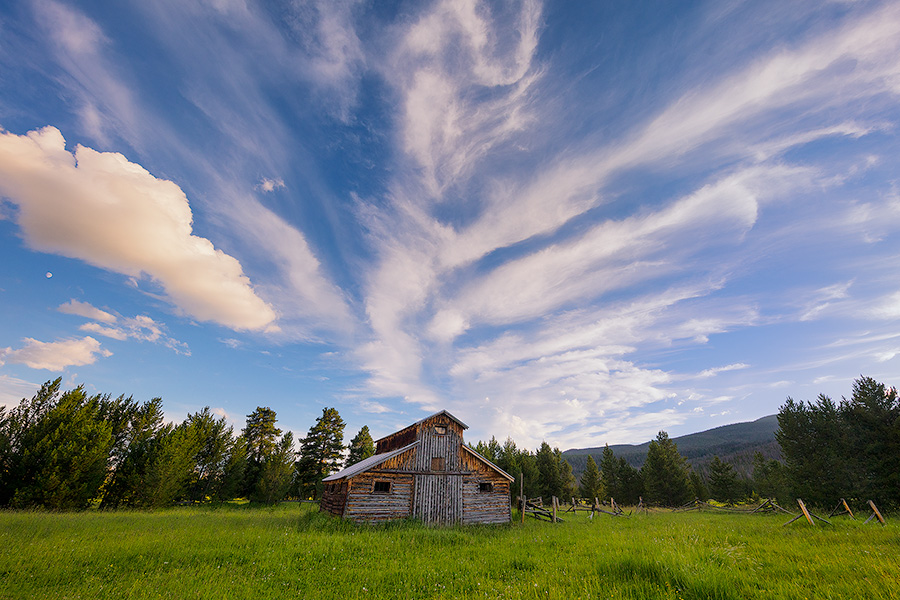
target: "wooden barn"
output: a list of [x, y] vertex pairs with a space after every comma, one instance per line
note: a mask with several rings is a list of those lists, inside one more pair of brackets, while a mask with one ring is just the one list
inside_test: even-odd
[[414, 517], [428, 523], [452, 524], [503, 523], [510, 521], [510, 485], [514, 478], [463, 443], [463, 432], [467, 426], [447, 411], [441, 411], [377, 441], [375, 455], [325, 478], [319, 509], [358, 522], [372, 522]]

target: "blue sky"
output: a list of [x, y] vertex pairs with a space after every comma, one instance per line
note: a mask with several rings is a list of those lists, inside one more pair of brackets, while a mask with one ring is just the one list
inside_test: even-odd
[[255, 406], [272, 406], [282, 427], [302, 436], [326, 406], [336, 406], [347, 422], [347, 439], [366, 423], [377, 438], [444, 407], [470, 425], [467, 440], [510, 437], [531, 449], [544, 440], [562, 448], [644, 442], [662, 428], [674, 436], [775, 413], [786, 397], [842, 396], [861, 373], [892, 385], [900, 371], [900, 146], [900, 4], [874, 1], [555, 2], [450, 0], [437, 2], [177, 0], [102, 2], [24, 0], [0, 6], [0, 403], [15, 403], [49, 379], [143, 401], [159, 395], [171, 420], [210, 406], [240, 428]]

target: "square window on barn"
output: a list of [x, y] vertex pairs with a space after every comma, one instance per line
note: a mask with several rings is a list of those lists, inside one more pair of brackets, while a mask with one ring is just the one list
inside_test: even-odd
[[479, 493], [490, 493], [494, 490], [493, 489], [492, 483], [479, 483]]
[[431, 471], [443, 471], [445, 467], [445, 462], [444, 457], [433, 457], [431, 460]]
[[438, 424], [434, 426], [435, 432], [436, 434], [441, 435], [445, 435], [447, 432], [447, 426], [442, 424]]
[[374, 481], [373, 493], [390, 493], [391, 486], [391, 482], [387, 481]]

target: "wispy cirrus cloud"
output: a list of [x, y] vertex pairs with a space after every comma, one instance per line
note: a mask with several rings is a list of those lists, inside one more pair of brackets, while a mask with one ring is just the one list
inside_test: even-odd
[[[546, 82], [553, 66], [536, 55], [541, 7], [535, 3], [517, 3], [515, 35], [505, 38], [490, 9], [470, 3], [438, 3], [405, 28], [389, 65], [404, 65], [393, 78], [403, 116], [397, 127], [397, 142], [412, 166], [394, 178], [390, 214], [366, 214], [378, 260], [365, 292], [367, 312], [375, 337], [360, 353], [374, 394], [399, 395], [432, 407], [443, 388], [456, 398], [490, 397], [492, 401], [456, 400], [492, 412], [498, 430], [516, 431], [506, 403], [525, 414], [533, 428], [523, 439], [562, 435], [567, 427], [596, 415], [622, 411], [632, 416], [677, 394], [680, 377], [627, 359], [636, 349], [663, 343], [706, 344], [713, 335], [776, 317], [761, 318], [756, 295], [748, 291], [735, 312], [726, 299], [736, 274], [753, 268], [746, 257], [761, 249], [761, 258], [792, 236], [807, 239], [847, 218], [849, 204], [831, 224], [822, 219], [779, 224], [767, 217], [820, 191], [840, 189], [857, 168], [828, 159], [796, 160], [797, 151], [826, 140], [857, 141], [890, 129], [877, 110], [855, 110], [862, 99], [885, 108], [899, 90], [900, 12], [891, 3], [852, 15], [841, 24], [735, 64], [731, 71], [679, 90], [659, 110], [615, 139], [600, 139], [588, 133], [542, 163], [523, 173], [508, 168], [510, 150], [530, 158], [547, 140], [527, 137], [541, 121], [560, 117], [548, 111]], [[621, 218], [604, 218], [602, 208], [622, 192], [611, 184], [627, 173], [668, 174], [679, 168], [700, 183], [678, 198], [647, 200]], [[607, 298], [613, 299], [601, 331], [617, 333], [594, 338], [594, 348], [575, 340], [586, 331], [560, 329], [568, 313], [589, 313]], [[629, 325], [628, 296], [640, 298], [652, 281], [656, 289], [693, 288], [694, 292], [641, 316], [641, 323]], [[699, 404], [650, 412], [675, 423]], [[706, 406], [720, 396], [696, 396]], [[554, 411], [543, 407], [557, 391]], [[448, 203], [461, 205], [456, 212], [441, 209]], [[827, 113], [837, 110], [841, 117], [832, 122]], [[622, 336], [617, 327], [640, 334]], [[703, 378], [724, 371], [704, 370]]]

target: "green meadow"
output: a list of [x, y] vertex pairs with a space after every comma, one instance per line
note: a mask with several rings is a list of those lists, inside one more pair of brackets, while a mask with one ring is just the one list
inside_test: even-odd
[[151, 512], [0, 512], [0, 599], [287, 598], [531, 598], [568, 600], [594, 598], [746, 599], [900, 598], [900, 530], [890, 518], [886, 527], [845, 516], [833, 518], [834, 527], [797, 522], [783, 528], [787, 516], [688, 512], [637, 514], [629, 518], [567, 514], [565, 523], [553, 524], [529, 520], [507, 526], [430, 528], [411, 521], [378, 526], [358, 526], [323, 515], [313, 505], [283, 504], [274, 508], [227, 506], [216, 508], [183, 507]]

